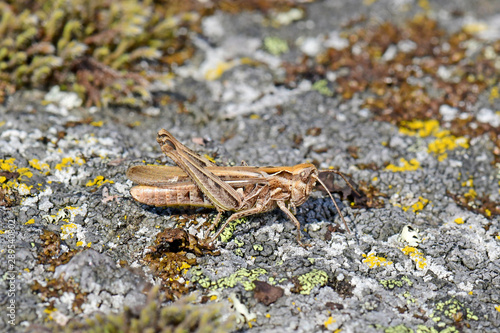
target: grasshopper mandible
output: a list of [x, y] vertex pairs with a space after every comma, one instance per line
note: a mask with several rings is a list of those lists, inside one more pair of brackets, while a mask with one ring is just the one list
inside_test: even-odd
[[[346, 228], [350, 232], [346, 222], [337, 204], [325, 185], [318, 177], [318, 169], [312, 164], [299, 164], [294, 166], [274, 167], [256, 167], [250, 166], [220, 167], [186, 147], [177, 140], [167, 130], [163, 129], [158, 132], [157, 140], [163, 152], [176, 163], [179, 167], [165, 166], [134, 166], [128, 169], [127, 178], [140, 185], [132, 187], [130, 193], [135, 200], [148, 205], [161, 206], [194, 206], [215, 208], [218, 213], [214, 222], [209, 229], [205, 241], [214, 242], [227, 225], [236, 219], [255, 214], [269, 211], [278, 207], [284, 212], [297, 228], [297, 240], [300, 245], [307, 246], [301, 242], [300, 223], [294, 215], [297, 207], [307, 200], [317, 181], [325, 188], [336, 208]], [[208, 239], [210, 233], [220, 220], [224, 211], [234, 211], [212, 238]], [[352, 187], [343, 174], [335, 170], [324, 170], [338, 174]]]

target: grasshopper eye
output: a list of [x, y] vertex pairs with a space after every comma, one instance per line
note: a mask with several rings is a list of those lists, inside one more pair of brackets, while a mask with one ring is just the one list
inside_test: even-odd
[[164, 145], [168, 145], [172, 150], [176, 150], [176, 148], [174, 144], [169, 140], [166, 140], [164, 143]]

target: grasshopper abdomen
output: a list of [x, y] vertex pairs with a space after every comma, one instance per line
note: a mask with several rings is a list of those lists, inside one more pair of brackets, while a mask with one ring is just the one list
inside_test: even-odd
[[212, 208], [215, 207], [194, 184], [183, 185], [164, 187], [159, 187], [143, 185], [135, 186], [129, 191], [135, 200], [147, 205], [162, 206], [192, 206]]

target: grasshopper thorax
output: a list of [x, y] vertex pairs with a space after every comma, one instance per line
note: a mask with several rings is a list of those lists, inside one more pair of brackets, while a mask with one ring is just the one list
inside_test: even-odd
[[308, 198], [314, 187], [318, 176], [318, 171], [316, 167], [312, 164], [301, 164], [294, 166], [292, 172], [291, 200], [292, 205], [298, 206], [302, 205]]

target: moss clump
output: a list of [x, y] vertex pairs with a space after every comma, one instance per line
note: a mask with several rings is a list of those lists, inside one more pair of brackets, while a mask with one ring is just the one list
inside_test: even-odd
[[59, 326], [54, 323], [47, 324], [44, 331], [41, 327], [36, 327], [36, 331], [67, 332], [90, 332], [94, 333], [125, 332], [129, 333], [136, 332], [201, 332], [229, 332], [235, 329], [235, 316], [230, 313], [225, 303], [194, 304], [196, 295], [183, 298], [167, 306], [162, 306], [163, 296], [155, 286], [149, 294], [147, 303], [143, 307], [134, 309], [127, 308], [121, 313], [104, 316], [98, 315], [92, 319], [88, 319], [84, 322], [76, 321], [71, 321], [65, 326]]
[[189, 26], [199, 20], [199, 15], [176, 15], [172, 10], [173, 6], [164, 9], [160, 6], [156, 7], [152, 1], [129, 0], [125, 1], [93, 0], [51, 0], [45, 1], [36, 0], [28, 2], [18, 1], [10, 3], [0, 2], [0, 103], [9, 94], [23, 87], [46, 87], [52, 85], [60, 85], [64, 89], [75, 91], [87, 100], [88, 105], [93, 104], [99, 106], [114, 103], [140, 106], [151, 101], [152, 97], [146, 86], [153, 80], [162, 78], [157, 74], [145, 74], [145, 70], [154, 70], [154, 65], [164, 65], [162, 72], [168, 71], [168, 66], [175, 62], [180, 64], [193, 53], [193, 48], [187, 38], [180, 35], [178, 29]]
[[45, 88], [52, 85], [59, 85], [61, 89], [77, 92], [87, 105], [105, 106], [109, 104], [117, 104], [138, 107], [153, 103], [153, 99], [149, 86], [151, 82], [169, 80], [170, 68], [182, 64], [194, 54], [194, 46], [189, 31], [200, 32], [201, 17], [214, 13], [217, 9], [233, 13], [249, 10], [267, 11], [272, 10], [285, 11], [292, 7], [288, 1], [270, 1], [227, 0], [211, 2], [200, 1], [154, 0], [126, 0], [122, 1], [100, 0], [22, 0], [18, 1], [0, 1], [0, 104], [9, 95], [22, 88]]

